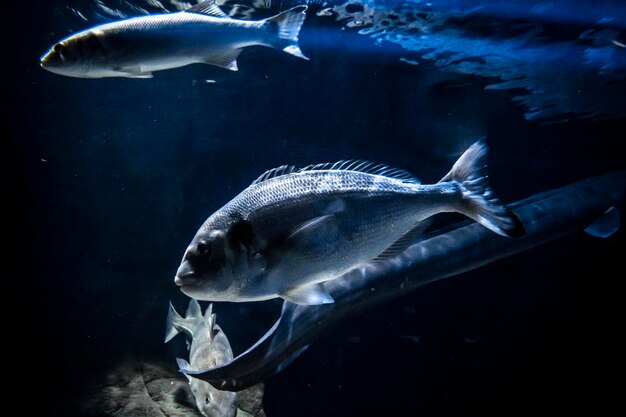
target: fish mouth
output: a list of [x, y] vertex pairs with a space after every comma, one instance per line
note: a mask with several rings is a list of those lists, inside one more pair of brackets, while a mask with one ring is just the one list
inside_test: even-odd
[[174, 281], [177, 286], [179, 286], [179, 287], [184, 285], [184, 279], [183, 279], [177, 275], [176, 274]]
[[43, 55], [40, 60], [40, 64], [41, 68], [49, 70], [50, 66], [50, 60], [49, 60], [47, 55]]
[[198, 284], [197, 279], [194, 275], [191, 274], [181, 275], [176, 274], [174, 280], [175, 284], [180, 287], [187, 286], [194, 286]]
[[40, 60], [40, 66], [45, 69], [50, 69], [50, 68], [55, 66], [54, 63], [59, 60], [58, 55], [58, 54], [54, 52], [52, 48], [41, 55]]
[[174, 281], [176, 285], [180, 287], [185, 286], [198, 286], [198, 277], [193, 267], [188, 260], [185, 260], [179, 267], [176, 273]]
[[175, 284], [180, 287], [187, 286], [197, 286], [199, 283], [198, 276], [194, 270], [188, 262], [184, 262], [179, 268], [176, 273], [174, 280]]

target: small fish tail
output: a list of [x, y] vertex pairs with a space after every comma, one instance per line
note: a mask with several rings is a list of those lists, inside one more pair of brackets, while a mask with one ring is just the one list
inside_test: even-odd
[[166, 327], [165, 338], [164, 342], [167, 343], [177, 335], [182, 329], [185, 319], [178, 314], [170, 301], [168, 313], [166, 320]]
[[487, 145], [481, 140], [470, 146], [455, 163], [449, 173], [442, 178], [441, 182], [456, 182], [461, 189], [462, 197], [461, 211], [469, 217], [498, 234], [508, 237], [520, 237], [525, 234], [525, 230], [518, 217], [495, 198], [487, 180], [486, 161]]
[[274, 47], [297, 57], [309, 60], [301, 51], [298, 42], [299, 33], [306, 16], [307, 6], [297, 6], [272, 17], [266, 20], [272, 29], [276, 31], [276, 35], [272, 35], [271, 45]]

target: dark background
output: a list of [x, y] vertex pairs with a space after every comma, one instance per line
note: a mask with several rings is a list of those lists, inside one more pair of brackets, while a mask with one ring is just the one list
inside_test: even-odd
[[[157, 73], [153, 80], [77, 79], [50, 74], [39, 68], [38, 57], [55, 41], [66, 35], [64, 10], [47, 2], [29, 1], [18, 4], [6, 50], [4, 145], [7, 273], [2, 282], [6, 378], [16, 382], [10, 397], [24, 399], [24, 406], [49, 415], [73, 415], [84, 388], [113, 366], [129, 358], [172, 362], [183, 349], [182, 342], [162, 344], [168, 299], [182, 312], [188, 302], [172, 281], [184, 249], [203, 220], [269, 168], [288, 163], [297, 165], [351, 158], [380, 161], [412, 171], [426, 183], [438, 181], [466, 146], [483, 135], [490, 146], [489, 171], [494, 190], [507, 203], [596, 174], [624, 168], [623, 142], [626, 120], [575, 120], [548, 124], [524, 119], [524, 109], [512, 103], [510, 93], [483, 89], [493, 80], [441, 72], [426, 61], [412, 67], [400, 62], [397, 47], [371, 49], [371, 40], [348, 30], [330, 35], [315, 18], [308, 19], [301, 35], [302, 50], [311, 60], [306, 62], [268, 48], [249, 48], [240, 56], [238, 73], [201, 65]], [[617, 402], [619, 390], [608, 379], [623, 366], [621, 331], [624, 236], [623, 232], [602, 241], [580, 233], [422, 289], [409, 296], [343, 324], [327, 334], [284, 371], [266, 381], [265, 409], [269, 416], [393, 415], [518, 415], [545, 411], [562, 413], [585, 410], [596, 412]], [[217, 305], [213, 308], [237, 355], [264, 333], [278, 316], [280, 302]]]

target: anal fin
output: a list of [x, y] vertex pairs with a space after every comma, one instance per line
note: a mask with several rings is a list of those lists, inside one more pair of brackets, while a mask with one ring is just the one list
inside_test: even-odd
[[186, 373], [190, 371], [191, 371], [191, 367], [189, 363], [185, 360], [181, 358], [176, 358], [176, 361], [179, 368], [179, 371], [184, 374], [188, 381], [191, 381], [191, 377]]
[[306, 305], [312, 305], [329, 304], [335, 302], [321, 282], [316, 284], [311, 284], [293, 288], [279, 294], [281, 298], [282, 298], [295, 304]]
[[428, 218], [420, 222], [410, 230], [400, 237], [397, 241], [392, 244], [384, 251], [371, 261], [374, 263], [380, 262], [394, 257], [400, 254], [410, 246], [419, 241], [419, 238], [432, 223], [432, 219]]
[[115, 71], [119, 73], [119, 76], [128, 78], [132, 78], [145, 79], [153, 78], [153, 74], [150, 72], [143, 72], [141, 67], [138, 65], [134, 66], [121, 67], [115, 68]]
[[238, 71], [237, 61], [236, 61], [242, 50], [243, 49], [233, 49], [224, 51], [218, 54], [213, 55], [203, 60], [203, 62], [207, 64], [216, 66], [227, 69], [233, 71]]
[[608, 209], [596, 220], [584, 230], [587, 233], [592, 236], [600, 238], [606, 238], [611, 236], [617, 232], [620, 226], [620, 215], [619, 210], [612, 206]]

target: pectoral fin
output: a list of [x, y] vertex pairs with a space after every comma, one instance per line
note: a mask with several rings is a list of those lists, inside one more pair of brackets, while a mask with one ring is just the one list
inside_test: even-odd
[[278, 295], [282, 298], [295, 304], [306, 305], [312, 305], [329, 304], [335, 302], [332, 297], [321, 283], [306, 285], [290, 289]]
[[177, 364], [179, 368], [179, 371], [185, 375], [189, 381], [191, 381], [191, 377], [185, 372], [191, 371], [191, 368], [189, 363], [185, 360], [181, 358], [176, 358]]
[[605, 211], [606, 212], [584, 230], [584, 231], [592, 236], [602, 238], [606, 238], [611, 236], [619, 230], [620, 224], [620, 215], [619, 210], [612, 206]]
[[293, 230], [286, 241], [295, 242], [309, 241], [313, 238], [318, 238], [324, 236], [334, 235], [338, 230], [335, 216], [331, 214], [316, 217], [301, 224]]

